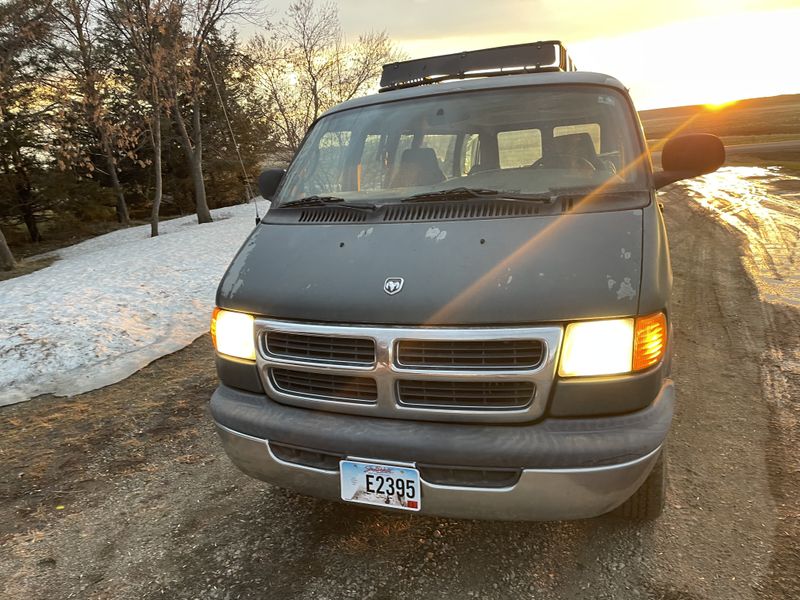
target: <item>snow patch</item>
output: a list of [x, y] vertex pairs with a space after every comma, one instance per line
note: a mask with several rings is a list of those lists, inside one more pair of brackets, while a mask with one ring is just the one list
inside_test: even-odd
[[217, 286], [232, 258], [254, 227], [254, 210], [250, 204], [213, 210], [214, 223], [198, 225], [193, 215], [160, 223], [160, 236], [150, 239], [148, 225], [117, 231], [50, 253], [59, 259], [47, 268], [0, 283], [0, 406], [20, 402], [42, 394], [71, 396], [118, 382], [160, 357], [183, 348], [207, 331]]

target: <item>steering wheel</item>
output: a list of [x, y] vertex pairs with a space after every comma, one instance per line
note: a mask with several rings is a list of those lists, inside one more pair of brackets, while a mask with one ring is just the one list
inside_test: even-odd
[[588, 160], [582, 157], [570, 154], [552, 153], [543, 156], [532, 164], [530, 168], [546, 168], [569, 169], [594, 172], [598, 169]]

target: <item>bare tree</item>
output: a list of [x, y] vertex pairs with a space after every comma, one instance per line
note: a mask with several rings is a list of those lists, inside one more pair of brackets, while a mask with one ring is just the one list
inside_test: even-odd
[[40, 198], [33, 183], [33, 172], [40, 168], [43, 160], [47, 124], [57, 103], [52, 95], [49, 82], [54, 70], [48, 61], [41, 42], [50, 34], [52, 23], [51, 0], [13, 0], [0, 5], [0, 173], [3, 190], [0, 194], [0, 205], [5, 213], [20, 215], [27, 228], [32, 243], [41, 241], [41, 234], [37, 224], [36, 212]]
[[298, 0], [289, 7], [287, 15], [271, 37], [257, 36], [248, 44], [247, 50], [258, 70], [268, 101], [276, 114], [275, 126], [279, 133], [279, 147], [284, 161], [296, 152], [309, 126], [326, 110], [336, 104], [366, 93], [374, 86], [383, 64], [397, 60], [400, 56], [385, 32], [374, 32], [362, 35], [354, 42], [348, 42], [342, 33], [336, 6], [330, 3], [317, 6], [314, 0]]
[[77, 86], [87, 125], [97, 138], [104, 159], [106, 170], [116, 198], [116, 211], [118, 222], [128, 225], [130, 221], [123, 188], [120, 184], [115, 154], [120, 148], [129, 149], [135, 141], [135, 136], [125, 129], [121, 123], [112, 123], [108, 117], [103, 90], [106, 78], [97, 56], [95, 39], [92, 31], [93, 11], [96, 0], [62, 0], [56, 5], [55, 12], [60, 25], [60, 48], [63, 65]]
[[139, 71], [138, 94], [149, 106], [150, 115], [148, 129], [153, 152], [154, 191], [151, 213], [151, 236], [158, 236], [159, 212], [163, 194], [161, 120], [165, 103], [161, 92], [176, 60], [180, 55], [179, 49], [182, 43], [181, 20], [184, 8], [184, 0], [102, 0], [104, 17], [132, 49]]
[[[221, 23], [227, 19], [253, 12], [253, 3], [249, 0], [188, 0], [185, 9], [184, 19], [187, 43], [185, 64], [179, 65], [168, 79], [166, 87], [175, 123], [192, 177], [198, 223], [212, 222], [207, 200], [203, 171], [203, 147], [201, 113], [201, 88], [208, 79], [206, 72], [206, 48], [210, 37], [217, 32]], [[185, 87], [188, 98], [188, 110], [191, 114], [189, 127], [185, 118], [179, 95], [182, 87]]]
[[1, 230], [0, 231], [0, 267], [4, 270], [12, 270], [17, 266], [13, 255]]

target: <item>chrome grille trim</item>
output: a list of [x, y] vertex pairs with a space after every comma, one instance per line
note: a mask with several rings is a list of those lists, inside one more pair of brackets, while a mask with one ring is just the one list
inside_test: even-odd
[[367, 338], [339, 337], [292, 333], [270, 330], [262, 338], [263, 352], [267, 355], [294, 361], [313, 362], [320, 362], [338, 364], [372, 365], [375, 361], [375, 351], [374, 340]]
[[[460, 328], [408, 327], [380, 327], [356, 325], [329, 325], [257, 319], [256, 328], [258, 354], [257, 365], [266, 390], [274, 400], [290, 405], [334, 412], [393, 418], [461, 422], [520, 422], [538, 419], [544, 412], [553, 382], [563, 333], [562, 326], [518, 327], [464, 327]], [[540, 340], [543, 346], [543, 358], [535, 368], [521, 367], [488, 370], [474, 367], [412, 368], [398, 364], [396, 353], [398, 340], [452, 341], [480, 341], [527, 340]], [[498, 408], [408, 406], [399, 402], [397, 390], [399, 380], [454, 382], [531, 382], [535, 391], [533, 398], [525, 407]], [[372, 365], [331, 362], [271, 355], [267, 352], [266, 335], [271, 331], [294, 334], [374, 340], [376, 357]], [[274, 367], [319, 374], [372, 378], [377, 386], [377, 401], [369, 403], [298, 395], [281, 390], [275, 385], [270, 372]]]
[[287, 394], [301, 398], [309, 397], [332, 401], [368, 403], [374, 404], [377, 399], [377, 387], [374, 380], [368, 377], [343, 375], [328, 373], [320, 373], [284, 368], [271, 368], [269, 373], [271, 385]]
[[543, 343], [539, 340], [524, 340], [454, 341], [408, 340], [402, 339], [397, 341], [396, 356], [397, 363], [400, 367], [471, 369], [489, 371], [501, 369], [536, 369], [543, 359]]
[[535, 394], [535, 384], [527, 381], [487, 381], [483, 380], [459, 381], [435, 381], [400, 379], [397, 388], [397, 400], [401, 405], [425, 408], [453, 408], [478, 411], [507, 410], [517, 408], [523, 408], [531, 402]]

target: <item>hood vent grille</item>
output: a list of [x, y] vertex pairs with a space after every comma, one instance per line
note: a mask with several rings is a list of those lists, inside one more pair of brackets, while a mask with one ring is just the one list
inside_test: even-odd
[[316, 208], [310, 209], [302, 210], [299, 217], [298, 222], [305, 223], [358, 223], [365, 222], [368, 214], [349, 209], [335, 208]]
[[542, 212], [546, 214], [553, 214], [553, 207], [540, 205], [534, 202], [524, 202], [499, 199], [481, 199], [473, 201], [449, 202], [427, 202], [384, 205], [373, 211], [364, 211], [335, 206], [304, 208], [300, 210], [275, 210], [268, 213], [264, 221], [274, 223], [335, 224], [448, 221], [463, 220], [493, 219], [536, 216]]
[[444, 203], [388, 205], [384, 211], [383, 216], [383, 222], [403, 222], [471, 219], [502, 218], [531, 216], [539, 213], [539, 207], [533, 203], [529, 204], [503, 201], [489, 201], [484, 200], [474, 203]]

